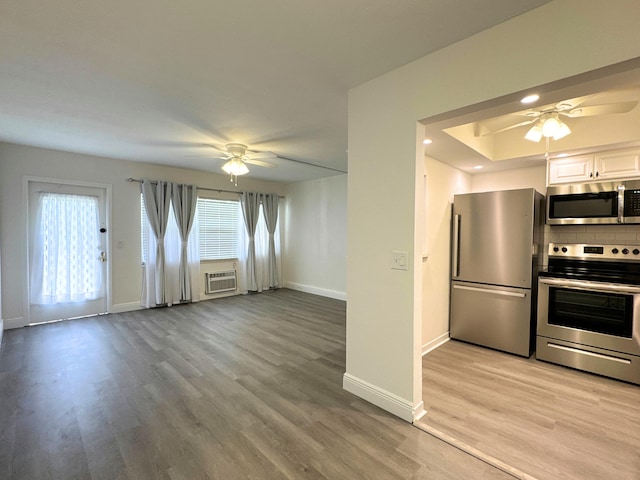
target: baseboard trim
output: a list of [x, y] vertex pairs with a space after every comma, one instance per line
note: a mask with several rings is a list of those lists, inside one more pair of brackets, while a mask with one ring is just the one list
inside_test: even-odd
[[286, 281], [283, 287], [291, 289], [304, 292], [335, 299], [340, 300], [346, 301], [347, 297], [346, 292], [342, 292], [298, 283], [294, 282], [290, 282]]
[[445, 332], [445, 333], [427, 343], [422, 346], [422, 356], [434, 350], [450, 340], [450, 332]]
[[139, 302], [132, 302], [116, 304], [113, 305], [110, 313], [122, 313], [131, 311], [140, 310], [144, 308]]
[[15, 317], [17, 318], [8, 319], [4, 319], [4, 330], [6, 330], [20, 328], [27, 326], [27, 325], [26, 321], [24, 317]]
[[369, 383], [346, 372], [343, 376], [343, 389], [385, 410], [410, 423], [413, 422], [416, 415], [422, 415], [424, 403], [422, 402], [415, 406], [409, 401]]

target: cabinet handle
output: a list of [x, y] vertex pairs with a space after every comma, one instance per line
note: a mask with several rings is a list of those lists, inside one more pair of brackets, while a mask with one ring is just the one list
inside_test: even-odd
[[599, 172], [596, 172], [596, 179], [599, 175]]
[[590, 173], [589, 177], [592, 178], [593, 176], [593, 172], [590, 172]]

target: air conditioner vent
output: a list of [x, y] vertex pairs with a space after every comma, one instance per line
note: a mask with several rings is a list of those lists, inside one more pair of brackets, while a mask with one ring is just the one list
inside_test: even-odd
[[222, 292], [233, 291], [237, 289], [236, 270], [227, 270], [229, 271], [211, 272], [205, 273], [205, 294], [213, 294]]

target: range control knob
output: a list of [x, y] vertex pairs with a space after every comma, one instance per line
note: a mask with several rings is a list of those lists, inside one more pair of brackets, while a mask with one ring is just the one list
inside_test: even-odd
[[627, 248], [624, 248], [622, 251], [623, 254], [626, 255], [630, 252], [629, 251]]
[[619, 253], [619, 250], [617, 248], [613, 248], [612, 251], [613, 254], [615, 254]]
[[555, 246], [554, 245], [553, 250], [554, 252], [558, 252], [559, 251], [559, 247]]
[[640, 254], [640, 250], [636, 248], [637, 249], [635, 249], [631, 252], [635, 255], [636, 255]]
[[567, 253], [568, 250], [567, 247], [562, 247], [562, 249], [561, 249], [563, 253]]

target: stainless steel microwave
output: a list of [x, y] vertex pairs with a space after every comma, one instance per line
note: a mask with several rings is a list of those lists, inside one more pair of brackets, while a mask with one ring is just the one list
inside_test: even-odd
[[546, 205], [546, 222], [550, 225], [601, 224], [640, 224], [640, 180], [630, 180], [628, 181], [604, 182], [551, 186], [547, 188]]

